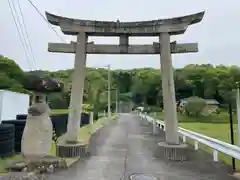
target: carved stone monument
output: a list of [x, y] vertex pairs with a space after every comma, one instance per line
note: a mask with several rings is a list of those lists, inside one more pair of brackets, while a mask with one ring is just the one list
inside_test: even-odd
[[[178, 130], [178, 124], [176, 106], [175, 91], [171, 53], [185, 53], [198, 52], [198, 43], [191, 43], [179, 44], [175, 42], [171, 43], [170, 40], [170, 36], [183, 34], [189, 26], [200, 22], [203, 18], [204, 12], [179, 17], [146, 21], [129, 22], [113, 21], [103, 21], [87, 20], [68, 18], [59, 16], [46, 12], [46, 16], [49, 23], [60, 27], [63, 33], [67, 35], [77, 35], [77, 41], [70, 43], [49, 43], [48, 48], [48, 52], [75, 53], [75, 60], [70, 101], [67, 140], [72, 141], [77, 141], [77, 135], [78, 131], [77, 128], [81, 122], [81, 117], [80, 117], [82, 106], [86, 64], [86, 54], [155, 54], [159, 54], [161, 59], [161, 67], [163, 94], [165, 127], [166, 131], [165, 141], [158, 145], [165, 149], [165, 155], [167, 159], [176, 160], [184, 160], [183, 154], [183, 150], [186, 146], [180, 144]], [[119, 36], [119, 44], [114, 45], [106, 44], [95, 44], [94, 42], [88, 43], [88, 36]], [[129, 44], [129, 36], [152, 36], [159, 37], [159, 42], [154, 42], [153, 44], [135, 45]]]

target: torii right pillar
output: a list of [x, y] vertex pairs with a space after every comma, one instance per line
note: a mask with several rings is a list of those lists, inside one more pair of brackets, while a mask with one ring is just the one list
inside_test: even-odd
[[178, 122], [176, 104], [175, 90], [173, 70], [172, 63], [171, 52], [170, 35], [168, 32], [165, 32], [161, 33], [159, 38], [160, 44], [160, 55], [162, 83], [163, 100], [164, 110], [165, 135], [165, 142], [161, 142], [157, 144], [162, 148], [163, 148], [163, 154], [160, 150], [160, 154], [163, 155], [166, 159], [171, 160], [182, 161], [187, 160], [187, 150], [188, 152], [187, 144], [180, 144], [179, 138], [178, 127]]
[[174, 78], [172, 65], [171, 52], [170, 41], [170, 37], [169, 33], [165, 32], [167, 33], [161, 33], [159, 38], [160, 40], [160, 53], [161, 51], [160, 57], [161, 67], [162, 85], [163, 99], [164, 111], [165, 131], [166, 135], [165, 137], [166, 143], [174, 145], [178, 145], [179, 144], [178, 123], [176, 105]]
[[187, 156], [188, 152], [187, 144], [180, 144], [179, 138], [178, 127], [178, 121], [176, 105], [175, 89], [172, 62], [171, 53], [170, 34], [168, 32], [164, 32], [159, 35], [160, 46], [160, 55], [162, 83], [163, 100], [164, 112], [165, 134], [165, 142], [161, 142], [157, 144], [162, 148], [163, 152], [160, 149], [160, 154], [165, 156], [163, 157], [169, 160], [182, 161], [187, 160]]

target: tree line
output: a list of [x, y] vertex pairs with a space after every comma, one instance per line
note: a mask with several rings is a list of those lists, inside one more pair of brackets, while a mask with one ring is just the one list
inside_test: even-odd
[[[210, 64], [203, 64], [201, 65], [191, 64], [184, 67], [185, 68], [174, 69], [174, 74], [176, 98], [178, 100], [192, 96], [196, 96], [209, 99], [215, 99], [222, 104], [226, 103], [236, 86], [236, 82], [240, 82], [240, 67], [234, 66], [214, 66]], [[128, 101], [130, 100], [138, 104], [162, 107], [163, 104], [161, 78], [161, 74], [159, 69], [147, 68], [140, 68], [142, 69], [122, 70], [111, 70], [112, 97], [112, 101], [115, 101], [116, 96], [115, 89], [118, 89], [118, 99], [121, 101]], [[0, 56], [0, 89], [6, 89], [18, 92], [29, 93], [25, 88], [26, 80], [31, 78], [36, 75], [43, 77], [49, 76], [57, 79], [64, 83], [64, 90], [60, 93], [53, 93], [48, 96], [49, 105], [53, 108], [67, 108], [69, 103], [70, 96], [72, 69], [66, 70], [61, 70], [53, 72], [47, 71], [34, 71], [24, 72], [15, 61], [3, 56]], [[99, 108], [104, 108], [107, 103], [107, 86], [108, 70], [101, 68], [87, 68], [87, 74], [85, 82], [84, 99], [84, 103], [92, 104]]]

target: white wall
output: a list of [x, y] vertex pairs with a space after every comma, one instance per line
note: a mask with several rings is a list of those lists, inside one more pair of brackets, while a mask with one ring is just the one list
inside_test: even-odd
[[28, 94], [18, 93], [5, 90], [0, 90], [0, 122], [3, 120], [12, 120], [16, 119], [16, 115], [19, 114], [27, 114], [27, 111], [29, 107], [29, 104], [30, 98]]

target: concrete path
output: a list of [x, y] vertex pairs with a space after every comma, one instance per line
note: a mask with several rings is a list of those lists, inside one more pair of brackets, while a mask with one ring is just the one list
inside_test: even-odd
[[150, 124], [142, 124], [136, 115], [126, 114], [120, 116], [120, 118], [107, 127], [101, 129], [92, 139], [92, 145], [91, 149], [92, 157], [80, 161], [67, 171], [60, 172], [46, 177], [46, 179], [59, 180], [67, 180], [65, 179], [74, 180], [128, 180], [131, 175], [140, 173], [152, 175], [156, 177], [160, 180], [234, 180], [234, 178], [228, 175], [230, 169], [227, 165], [219, 163], [213, 163], [211, 160], [212, 156], [208, 156], [206, 153], [200, 152], [190, 151], [191, 159], [195, 159], [185, 162], [177, 162], [167, 161], [162, 158], [155, 158], [155, 154], [159, 153], [156, 149], [157, 142], [164, 140], [164, 135], [162, 131], [156, 136], [151, 135], [152, 129]]
[[127, 115], [121, 115], [119, 119], [113, 124], [99, 131], [95, 140], [96, 148], [91, 148], [93, 157], [79, 162], [67, 173], [61, 172], [56, 179], [91, 180], [127, 180], [133, 174], [141, 173], [153, 175], [160, 180], [233, 180], [234, 178], [228, 175], [230, 169], [227, 165], [219, 163], [215, 163], [211, 161], [212, 156], [208, 156], [206, 153], [200, 152], [197, 153], [193, 151], [190, 153], [193, 160], [185, 162], [178, 162], [166, 161], [161, 158], [154, 158], [154, 152], [156, 153], [156, 143], [164, 140], [164, 135], [162, 131], [156, 136], [151, 135], [151, 125], [141, 124], [139, 118], [135, 115], [125, 114]]

